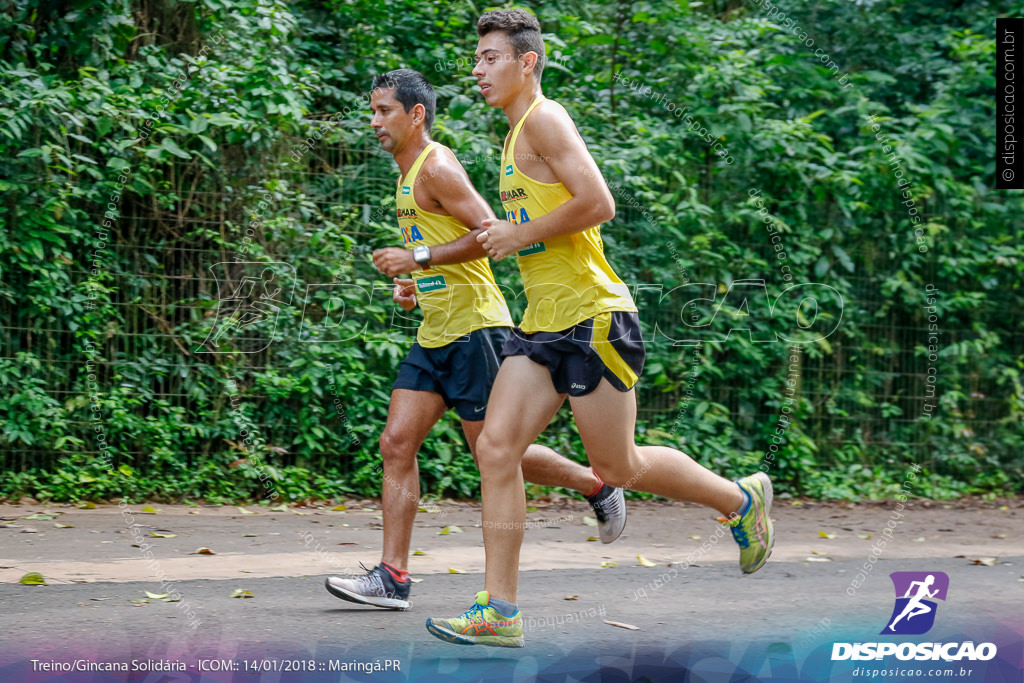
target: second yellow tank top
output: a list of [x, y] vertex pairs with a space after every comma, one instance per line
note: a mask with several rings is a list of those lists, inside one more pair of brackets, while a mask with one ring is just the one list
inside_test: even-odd
[[[604, 312], [637, 310], [627, 287], [614, 272], [605, 257], [599, 224], [581, 232], [556, 237], [524, 247], [517, 255], [528, 304], [520, 328], [527, 333], [542, 331], [555, 332], [564, 330]], [[546, 99], [541, 97], [535, 100], [511, 133], [502, 155], [502, 168], [499, 186], [502, 205], [508, 222], [521, 224], [545, 215], [571, 199], [571, 195], [562, 183], [545, 183], [528, 177], [520, 171], [515, 161], [515, 147], [518, 136], [527, 118], [536, 106]], [[562, 106], [552, 101], [551, 106]]]

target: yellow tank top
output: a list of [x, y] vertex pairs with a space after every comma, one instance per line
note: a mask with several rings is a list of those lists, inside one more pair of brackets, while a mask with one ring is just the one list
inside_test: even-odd
[[[617, 276], [605, 258], [599, 225], [577, 233], [552, 238], [523, 247], [517, 255], [527, 301], [527, 307], [520, 327], [525, 333], [562, 331], [604, 312], [637, 310], [627, 287]], [[536, 99], [511, 133], [502, 155], [502, 168], [499, 185], [501, 202], [508, 221], [514, 224], [521, 224], [545, 215], [573, 197], [562, 183], [544, 183], [528, 177], [520, 172], [514, 158], [517, 139], [526, 119], [536, 106], [546, 98]]]
[[[435, 266], [413, 272], [418, 302], [424, 316], [417, 334], [417, 343], [426, 348], [436, 348], [444, 346], [477, 329], [512, 325], [511, 315], [495, 281], [487, 259], [479, 258], [465, 263]], [[444, 216], [424, 210], [416, 203], [414, 191], [422, 165], [433, 150], [444, 146], [431, 141], [416, 159], [405, 178], [399, 178], [396, 194], [397, 219], [407, 250], [420, 245], [434, 246], [453, 241], [466, 234], [469, 230], [452, 216]]]

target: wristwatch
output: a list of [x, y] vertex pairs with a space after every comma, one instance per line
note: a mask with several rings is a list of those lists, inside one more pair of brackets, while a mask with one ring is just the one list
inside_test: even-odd
[[416, 263], [425, 269], [429, 267], [431, 256], [431, 254], [429, 246], [424, 245], [420, 245], [413, 248], [413, 258]]

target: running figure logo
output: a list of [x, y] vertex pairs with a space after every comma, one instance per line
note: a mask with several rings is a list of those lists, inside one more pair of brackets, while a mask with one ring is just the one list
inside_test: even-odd
[[896, 595], [895, 605], [887, 626], [880, 634], [920, 635], [930, 630], [934, 623], [937, 605], [933, 600], [946, 600], [949, 583], [949, 577], [944, 572], [895, 572], [889, 575], [894, 584]]
[[274, 339], [279, 315], [283, 307], [291, 304], [294, 279], [294, 268], [289, 264], [281, 262], [257, 263], [225, 263], [216, 264], [210, 268], [218, 285], [218, 309], [214, 324], [206, 339], [194, 352], [201, 353], [256, 353], [267, 348]]

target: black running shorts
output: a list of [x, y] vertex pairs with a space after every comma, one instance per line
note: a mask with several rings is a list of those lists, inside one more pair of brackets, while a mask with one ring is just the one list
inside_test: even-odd
[[573, 396], [583, 396], [595, 390], [603, 377], [620, 392], [629, 391], [637, 382], [644, 366], [645, 352], [637, 312], [614, 311], [600, 314], [564, 331], [524, 333], [516, 327], [502, 349], [502, 357], [523, 355], [549, 369], [556, 392]]
[[479, 421], [484, 419], [489, 395], [500, 365], [500, 351], [510, 336], [511, 327], [489, 327], [476, 330], [444, 346], [436, 348], [425, 348], [416, 342], [401, 363], [393, 388], [432, 392], [440, 395], [448, 408], [454, 408], [463, 421]]

